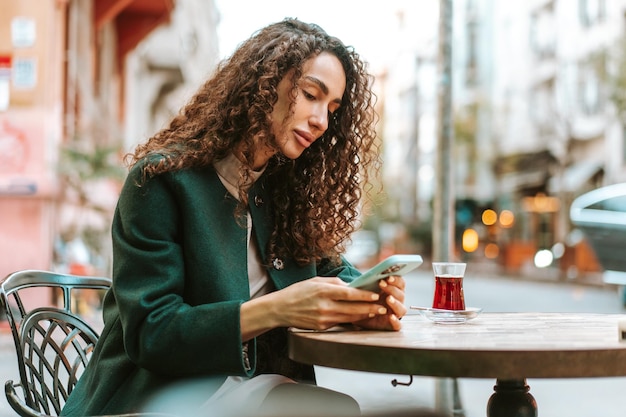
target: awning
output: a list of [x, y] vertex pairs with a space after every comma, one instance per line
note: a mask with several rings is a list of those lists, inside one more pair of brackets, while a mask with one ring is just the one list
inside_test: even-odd
[[545, 189], [550, 174], [550, 167], [556, 162], [554, 157], [547, 149], [535, 152], [520, 153], [505, 155], [498, 158], [495, 163], [494, 170], [499, 178], [500, 185], [502, 189], [518, 191], [541, 188]]
[[566, 192], [576, 192], [581, 190], [586, 182], [590, 180], [599, 172], [603, 169], [603, 165], [599, 162], [593, 161], [581, 161], [570, 166], [565, 169], [561, 177], [557, 176], [550, 178], [548, 188], [551, 193]]
[[169, 21], [171, 12], [174, 7], [174, 0], [96, 0], [94, 15], [94, 20], [96, 29], [100, 29], [103, 25], [114, 21], [117, 32], [118, 42], [118, 53], [120, 57], [124, 57], [131, 50], [152, 31], [160, 25]]

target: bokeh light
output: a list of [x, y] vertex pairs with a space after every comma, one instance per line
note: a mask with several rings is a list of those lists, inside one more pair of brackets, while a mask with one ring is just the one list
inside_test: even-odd
[[499, 253], [499, 248], [497, 244], [493, 243], [490, 243], [485, 246], [484, 253], [486, 258], [490, 259], [494, 259], [498, 257]]
[[467, 252], [474, 252], [478, 248], [479, 240], [478, 233], [473, 229], [467, 229], [463, 232], [462, 241], [463, 250]]
[[558, 242], [553, 245], [551, 249], [555, 259], [559, 259], [562, 258], [565, 253], [565, 246], [562, 242]]
[[512, 211], [508, 210], [502, 210], [499, 217], [499, 222], [502, 228], [510, 228], [514, 225], [515, 217]]
[[496, 223], [498, 217], [497, 214], [494, 210], [490, 209], [487, 209], [483, 211], [482, 216], [482, 223], [488, 226], [493, 225]]
[[550, 266], [552, 263], [554, 258], [553, 257], [552, 251], [547, 249], [543, 249], [538, 251], [535, 255], [534, 260], [535, 266], [539, 268], [544, 268]]

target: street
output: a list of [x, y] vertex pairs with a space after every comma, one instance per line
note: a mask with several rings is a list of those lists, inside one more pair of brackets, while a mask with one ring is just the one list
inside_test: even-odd
[[[465, 299], [468, 307], [482, 307], [484, 312], [525, 312], [529, 311], [624, 313], [616, 288], [593, 285], [498, 277], [487, 277], [468, 268], [464, 282]], [[539, 417], [590, 417], [600, 415], [607, 417], [623, 417], [621, 399], [626, 389], [626, 378], [600, 378], [596, 379], [564, 379], [528, 380], [532, 393], [538, 403]], [[318, 383], [323, 386], [348, 393], [358, 400], [365, 414], [381, 411], [391, 406], [399, 408], [412, 407], [434, 407], [439, 381], [428, 377], [414, 377], [412, 385], [392, 387], [391, 380], [396, 379], [401, 382], [408, 382], [409, 376], [365, 373], [317, 367]], [[486, 379], [461, 379], [459, 383], [461, 398], [466, 417], [485, 417], [486, 404], [492, 392], [495, 381]], [[431, 271], [423, 265], [418, 271], [407, 276], [407, 306], [413, 305], [428, 306], [432, 303], [433, 285]], [[0, 334], [0, 372], [3, 380], [18, 379], [10, 334], [4, 330]], [[15, 416], [3, 395], [0, 401], [0, 417]]]

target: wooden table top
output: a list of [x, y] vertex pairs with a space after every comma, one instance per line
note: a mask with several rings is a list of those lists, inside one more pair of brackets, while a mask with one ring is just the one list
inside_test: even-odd
[[446, 377], [467, 377], [508, 379], [531, 378], [570, 378], [626, 376], [626, 341], [619, 341], [618, 322], [626, 319], [626, 315], [608, 314], [547, 313], [483, 313], [473, 320], [459, 324], [436, 324], [418, 315], [408, 315], [403, 318], [403, 330], [396, 332], [358, 330], [351, 327], [337, 327], [328, 331], [320, 332], [289, 329], [289, 354], [292, 359], [304, 363], [344, 369], [384, 373]]

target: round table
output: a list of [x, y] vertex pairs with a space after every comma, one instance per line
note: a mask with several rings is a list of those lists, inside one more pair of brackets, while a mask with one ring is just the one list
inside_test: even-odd
[[626, 319], [626, 315], [608, 314], [548, 313], [483, 313], [474, 319], [461, 324], [444, 324], [434, 323], [418, 315], [408, 315], [403, 318], [403, 329], [398, 332], [360, 330], [350, 326], [340, 326], [321, 332], [290, 329], [289, 340], [289, 354], [292, 359], [303, 363], [344, 369], [373, 372], [457, 378], [496, 378], [496, 384], [488, 405], [488, 417], [524, 417], [537, 415], [537, 407], [526, 383], [526, 378], [577, 378], [626, 376], [626, 342], [621, 340], [618, 324]]

